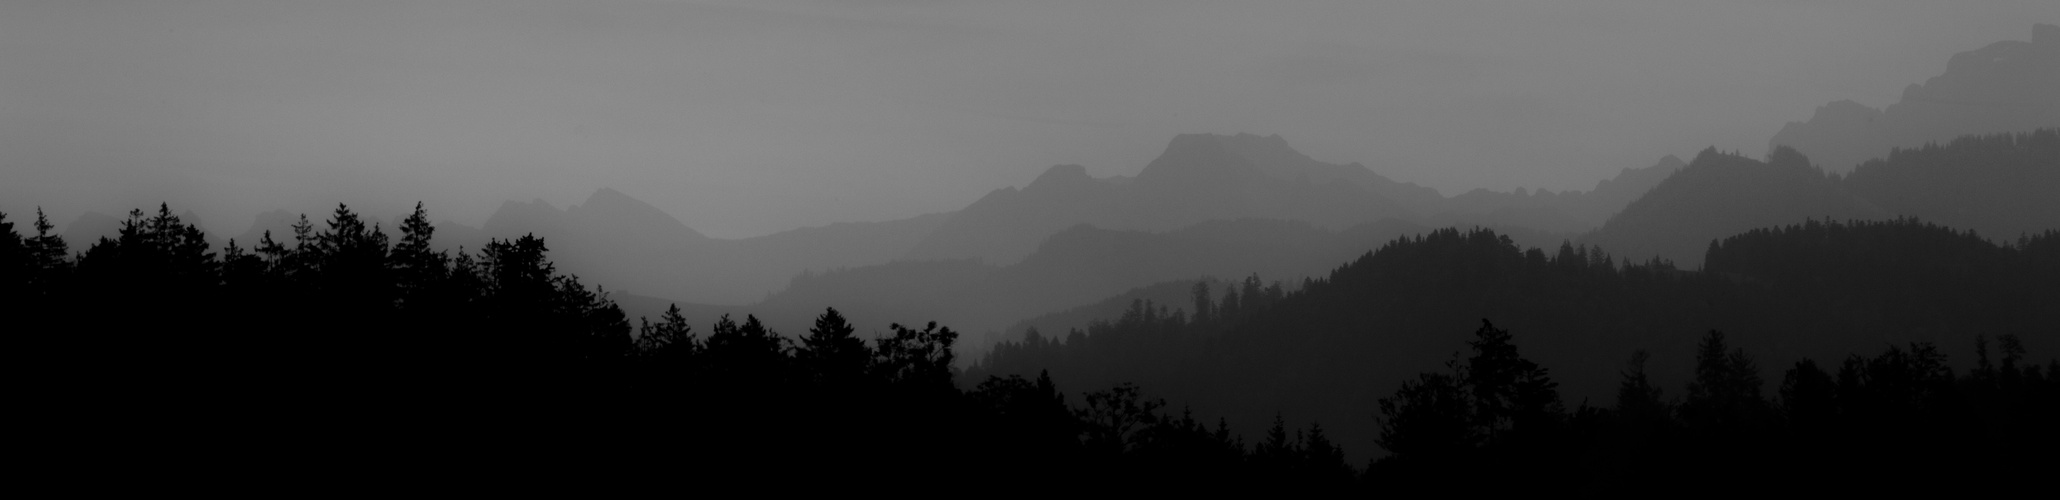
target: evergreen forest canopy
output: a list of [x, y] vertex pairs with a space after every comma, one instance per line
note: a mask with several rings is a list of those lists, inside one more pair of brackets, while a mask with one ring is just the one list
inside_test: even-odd
[[[1444, 230], [1398, 239], [1290, 292], [1251, 276], [1217, 298], [1205, 283], [1194, 289], [1193, 313], [1140, 302], [1122, 317], [1055, 340], [1038, 334], [995, 350], [965, 373], [955, 369], [951, 328], [895, 326], [869, 340], [832, 308], [798, 339], [772, 332], [754, 317], [719, 320], [702, 336], [677, 313], [631, 321], [599, 290], [554, 270], [541, 239], [496, 240], [475, 252], [430, 251], [433, 231], [419, 205], [393, 241], [340, 205], [320, 231], [303, 216], [287, 238], [211, 253], [200, 231], [161, 206], [154, 216], [134, 210], [118, 234], [75, 253], [40, 215], [25, 236], [0, 217], [0, 299], [33, 326], [16, 338], [38, 422], [54, 429], [50, 452], [77, 461], [107, 447], [163, 454], [202, 448], [261, 454], [421, 450], [395, 463], [427, 468], [437, 457], [648, 470], [687, 467], [730, 479], [778, 475], [765, 467], [798, 459], [850, 465], [823, 474], [866, 477], [866, 463], [890, 463], [954, 483], [1007, 473], [1052, 478], [1051, 484], [1122, 482], [1339, 489], [1434, 488], [1457, 471], [1483, 469], [1525, 480], [1507, 486], [1601, 493], [1687, 474], [1644, 458], [1659, 457], [1743, 474], [1787, 471], [1782, 479], [1838, 481], [1783, 468], [1807, 457], [1845, 457], [1841, 470], [2025, 466], [2011, 459], [2053, 444], [2056, 362], [2035, 363], [2026, 346], [2050, 346], [2060, 317], [2060, 232], [2049, 231], [2005, 245], [1921, 222], [1815, 222], [1748, 232], [1713, 244], [1704, 272], [1680, 271], [1663, 262], [1624, 265], [1593, 249], [1523, 250], [1489, 230]], [[1784, 368], [1775, 392], [1759, 366]], [[1949, 360], [1975, 360], [1963, 376]], [[1075, 400], [1058, 387], [1091, 390]]]

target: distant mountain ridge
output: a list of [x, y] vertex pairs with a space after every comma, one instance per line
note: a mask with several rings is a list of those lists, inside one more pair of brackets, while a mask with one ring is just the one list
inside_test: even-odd
[[[1170, 282], [1214, 277], [1228, 279], [1257, 275], [1264, 280], [1296, 283], [1373, 249], [1381, 242], [1428, 229], [1395, 218], [1334, 231], [1298, 221], [1246, 219], [1208, 222], [1166, 232], [1111, 230], [1080, 224], [1047, 238], [1036, 252], [1011, 265], [999, 266], [966, 259], [897, 262], [805, 275], [756, 306], [738, 309], [767, 319], [769, 325], [787, 331], [800, 331], [808, 325], [777, 323], [807, 318], [827, 307], [835, 307], [858, 323], [877, 324], [936, 321], [975, 336], [1006, 330], [1016, 323], [1050, 313], [1092, 304], [1125, 291]], [[967, 345], [968, 352], [977, 352], [985, 345]]]
[[1674, 155], [1667, 155], [1649, 167], [1623, 169], [1613, 178], [1600, 180], [1590, 191], [1557, 191], [1516, 189], [1513, 193], [1476, 189], [1444, 200], [1436, 213], [1427, 220], [1431, 226], [1459, 226], [1476, 225], [1525, 227], [1545, 231], [1565, 233], [1580, 233], [1598, 228], [1627, 205], [1686, 165]]
[[1005, 266], [1029, 255], [1046, 236], [1080, 224], [1123, 230], [1167, 231], [1207, 221], [1258, 218], [1301, 221], [1333, 229], [1389, 218], [1413, 218], [1415, 212], [1380, 194], [1376, 189], [1404, 189], [1357, 164], [1341, 165], [1316, 161], [1290, 148], [1281, 136], [1184, 134], [1170, 141], [1164, 152], [1134, 177], [1092, 178], [1078, 165], [1056, 165], [1020, 190], [1012, 187], [996, 190], [958, 212], [907, 255], [908, 259], [976, 259]]
[[581, 204], [559, 210], [542, 201], [505, 203], [477, 234], [491, 238], [511, 238], [531, 233], [545, 238], [561, 268], [586, 280], [644, 295], [705, 304], [742, 305], [752, 303], [785, 286], [791, 278], [804, 272], [886, 262], [908, 251], [923, 234], [927, 234], [943, 217], [932, 215], [878, 223], [842, 223], [823, 227], [799, 229], [752, 238], [729, 240], [709, 238], [655, 207], [613, 189], [602, 188]]
[[[998, 189], [961, 210], [882, 222], [840, 223], [737, 240], [710, 239], [654, 206], [611, 188], [598, 189], [580, 203], [560, 209], [542, 200], [504, 202], [479, 228], [441, 220], [432, 244], [444, 250], [479, 249], [491, 238], [511, 239], [530, 233], [545, 238], [560, 268], [589, 282], [650, 297], [736, 306], [755, 303], [785, 288], [799, 273], [885, 264], [897, 260], [977, 259], [997, 265], [1012, 264], [1036, 251], [1046, 238], [1083, 224], [1097, 228], [1165, 232], [1213, 221], [1259, 219], [1298, 221], [1331, 230], [1388, 219], [1425, 223], [1498, 227], [1532, 244], [1548, 245], [1588, 226], [1538, 219], [1564, 205], [1574, 214], [1615, 210], [1606, 200], [1599, 208], [1582, 208], [1560, 201], [1609, 198], [1579, 193], [1513, 195], [1478, 191], [1453, 202], [1427, 187], [1390, 180], [1359, 164], [1323, 163], [1295, 150], [1281, 136], [1188, 134], [1170, 140], [1164, 153], [1133, 177], [1094, 178], [1080, 165], [1055, 165], [1026, 186]], [[268, 230], [276, 241], [291, 242], [291, 226], [301, 215], [278, 209], [257, 215], [246, 231], [234, 237], [240, 246], [253, 247]], [[1599, 182], [1597, 194], [1620, 185], [1624, 191], [1643, 191], [1637, 174], [1657, 169], [1626, 169], [1618, 180]], [[112, 232], [113, 218], [89, 216], [72, 225], [72, 233]], [[372, 217], [353, 207], [395, 239], [401, 217]], [[319, 230], [328, 214], [309, 213]]]
[[1866, 160], [1883, 157], [1893, 148], [1912, 148], [1965, 135], [2025, 131], [2039, 128], [2060, 126], [2060, 25], [2036, 24], [2031, 41], [2000, 41], [1976, 50], [1958, 53], [1948, 61], [1945, 73], [1905, 88], [1898, 102], [1879, 110], [1845, 99], [1820, 107], [1808, 121], [1787, 123], [1769, 142], [1769, 151], [1779, 146], [1793, 147], [1817, 161], [1819, 166], [1834, 172], [1847, 172]]
[[1758, 228], [1797, 223], [1813, 217], [1839, 220], [1888, 218], [1892, 213], [1842, 190], [1837, 180], [1811, 165], [1806, 157], [1789, 148], [1780, 148], [1765, 162], [1734, 154], [1721, 153], [1712, 148], [1699, 153], [1694, 160], [1627, 207], [1598, 230], [1582, 239], [1620, 257], [1643, 261], [1655, 255], [1684, 266], [1698, 266], [1706, 245], [1713, 239]]
[[1947, 144], [1894, 150], [1884, 159], [1866, 162], [1848, 175], [1828, 174], [1795, 149], [1780, 147], [1764, 161], [1708, 149], [1596, 231], [1580, 238], [1619, 257], [1641, 261], [1657, 256], [1687, 267], [1697, 267], [1706, 248], [1716, 239], [1755, 229], [1802, 223], [1811, 219], [1880, 220], [1906, 216], [1937, 222], [2007, 243], [2028, 233], [2060, 228], [2060, 129], [2044, 129], [2025, 133], [1962, 137]]

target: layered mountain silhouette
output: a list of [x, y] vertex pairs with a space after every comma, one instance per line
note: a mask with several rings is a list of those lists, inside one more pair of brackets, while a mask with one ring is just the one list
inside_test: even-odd
[[1435, 226], [1466, 226], [1473, 225], [1529, 228], [1541, 231], [1561, 233], [1580, 233], [1598, 228], [1619, 211], [1685, 165], [1678, 157], [1667, 155], [1649, 167], [1623, 169], [1614, 178], [1601, 180], [1592, 190], [1560, 192], [1518, 189], [1509, 193], [1477, 189], [1443, 200], [1426, 223]]
[[1716, 239], [1754, 229], [1800, 223], [1810, 219], [1875, 220], [1908, 216], [1937, 222], [2008, 242], [2027, 234], [2060, 226], [2060, 130], [2046, 129], [2027, 133], [1964, 137], [1946, 144], [1891, 152], [1885, 159], [1866, 162], [1849, 175], [1828, 174], [1795, 149], [1780, 147], [1764, 161], [1709, 149], [1633, 203], [1598, 230], [1580, 239], [1619, 256], [1641, 261], [1655, 256], [1689, 267], [1699, 266], [1703, 253]]
[[1033, 332], [1044, 338], [1062, 340], [1076, 330], [1085, 330], [1094, 324], [1109, 322], [1121, 317], [1133, 307], [1141, 306], [1167, 309], [1191, 316], [1198, 306], [1194, 302], [1194, 289], [1198, 284], [1210, 290], [1212, 299], [1228, 286], [1236, 286], [1233, 282], [1215, 278], [1166, 281], [1132, 289], [1093, 303], [1040, 315], [1019, 321], [991, 339], [980, 339], [987, 343], [1025, 340]]
[[1770, 147], [1787, 146], [1800, 150], [1828, 170], [1845, 173], [1866, 160], [1885, 156], [1893, 148], [1912, 148], [1965, 135], [2025, 131], [2037, 128], [2060, 126], [2060, 26], [2037, 24], [2031, 41], [2004, 41], [1952, 56], [1942, 75], [1906, 87], [1897, 103], [1878, 109], [1848, 100], [1834, 102], [1818, 108], [1808, 121], [1787, 123], [1770, 141]]
[[[1941, 227], [1905, 220], [1883, 223], [1808, 223], [1729, 236], [1706, 248], [1713, 270], [1685, 273], [1664, 265], [1619, 267], [1600, 254], [1567, 248], [1554, 252], [1523, 248], [1492, 232], [1441, 230], [1391, 241], [1235, 323], [1178, 324], [1160, 318], [1117, 322], [1081, 338], [998, 349], [967, 373], [971, 378], [1048, 371], [1060, 384], [1088, 386], [1133, 382], [1198, 413], [1225, 415], [1232, 428], [1255, 434], [1278, 414], [1305, 415], [1345, 442], [1372, 442], [1378, 430], [1376, 396], [1390, 393], [1413, 374], [1433, 370], [1462, 351], [1484, 318], [1511, 332], [1523, 355], [1547, 368], [1566, 401], [1607, 406], [1622, 377], [1618, 370], [1638, 349], [1650, 352], [1655, 363], [1646, 367], [1656, 386], [1680, 387], [1692, 374], [1696, 338], [1713, 329], [1724, 331], [1757, 365], [1767, 392], [1777, 389], [1782, 369], [1805, 357], [1824, 362], [1907, 342], [1931, 342], [1954, 360], [1973, 359], [1976, 335], [2020, 331], [2026, 342], [2053, 343], [2056, 331], [2045, 327], [2060, 317], [2060, 289], [2050, 285], [2060, 270], [2060, 255], [2050, 250], [2060, 233], [2049, 233], [2027, 244], [2002, 246]], [[1730, 176], [1728, 169], [1797, 169], [1787, 160], [1750, 165], [1735, 155], [1700, 155], [1680, 176]], [[1803, 176], [1811, 172], [1783, 171], [1772, 175]], [[1067, 333], [1043, 332], [1049, 341]]]
[[1175, 137], [1161, 154], [1134, 177], [1093, 178], [1079, 165], [1055, 165], [1025, 187], [997, 189], [951, 217], [906, 256], [911, 260], [974, 259], [1005, 266], [1029, 254], [1045, 237], [1078, 224], [1121, 230], [1168, 231], [1206, 221], [1250, 218], [1294, 220], [1333, 230], [1389, 218], [1431, 225], [1482, 225], [1570, 235], [1592, 229], [1681, 165], [1671, 156], [1650, 167], [1624, 170], [1616, 179], [1601, 181], [1593, 191], [1560, 193], [1523, 191], [1504, 193], [1479, 190], [1447, 199], [1431, 188], [1390, 180], [1357, 163], [1338, 164], [1319, 161], [1293, 149], [1281, 136], [1188, 134]]
[[886, 262], [906, 252], [943, 218], [931, 214], [897, 221], [870, 223], [845, 223], [793, 230], [760, 237], [732, 240], [710, 238], [690, 228], [665, 212], [613, 189], [602, 188], [580, 204], [560, 210], [543, 201], [505, 203], [478, 233], [489, 238], [511, 238], [531, 233], [545, 238], [560, 268], [586, 280], [645, 295], [697, 303], [743, 305], [764, 298], [801, 272]]
[[[1185, 289], [1197, 281], [1259, 279], [1293, 288], [1305, 279], [1320, 276], [1334, 264], [1359, 256], [1396, 237], [1429, 231], [1426, 226], [1392, 218], [1335, 231], [1305, 222], [1275, 219], [1212, 220], [1171, 231], [1112, 230], [1081, 224], [1047, 237], [1033, 253], [1013, 264], [1000, 266], [971, 259], [903, 261], [803, 275], [762, 303], [735, 311], [758, 315], [778, 330], [801, 331], [809, 325], [781, 323], [833, 306], [858, 322], [867, 324], [910, 323], [934, 320], [970, 334], [962, 348], [976, 354], [998, 339], [1018, 339], [1031, 326], [1056, 335], [1094, 319], [1099, 312], [1121, 311], [1135, 299], [1148, 299], [1171, 310], [1185, 308]], [[1544, 246], [1564, 243], [1570, 236], [1514, 227], [1498, 229], [1525, 245]]]
[[1281, 136], [1191, 134], [1174, 137], [1163, 153], [1134, 177], [1092, 178], [1081, 165], [1055, 165], [1024, 188], [997, 189], [955, 214], [907, 255], [912, 259], [975, 259], [1000, 265], [1011, 264], [1031, 253], [1047, 236], [1080, 224], [1119, 230], [1167, 231], [1207, 221], [1252, 218], [1295, 220], [1334, 230], [1387, 218], [1409, 218], [1417, 214], [1380, 191], [1420, 191], [1437, 196], [1426, 188], [1398, 185], [1357, 164], [1342, 165], [1319, 162], [1290, 148]]
[[[874, 323], [938, 320], [975, 334], [1004, 330], [1026, 319], [1095, 303], [1157, 285], [1204, 279], [1236, 279], [1253, 274], [1293, 282], [1374, 247], [1382, 238], [1433, 227], [1490, 227], [1525, 247], [1553, 247], [1570, 238], [1637, 261], [1658, 256], [1693, 268], [1714, 239], [1753, 229], [1814, 219], [1880, 219], [1911, 215], [2003, 239], [2060, 225], [2052, 133], [1971, 138], [1943, 145], [1898, 148], [1844, 176], [1819, 169], [1846, 160], [1811, 161], [1807, 145], [1777, 149], [1764, 161], [1708, 150], [1686, 163], [1671, 155], [1646, 168], [1627, 168], [1588, 191], [1476, 190], [1448, 198], [1427, 187], [1390, 180], [1357, 163], [1325, 163], [1295, 150], [1281, 136], [1181, 134], [1135, 176], [1096, 178], [1080, 165], [1055, 165], [1026, 186], [998, 189], [959, 211], [885, 222], [843, 223], [735, 240], [708, 238], [655, 207], [614, 189], [600, 189], [579, 204], [561, 209], [542, 201], [504, 203], [481, 228], [442, 221], [435, 242], [446, 249], [479, 249], [491, 238], [544, 236], [560, 269], [651, 307], [678, 300], [694, 311], [766, 312], [769, 317], [809, 317], [816, 308], [834, 306]], [[1956, 56], [1944, 75], [1906, 91], [1904, 102], [1878, 112], [1868, 127], [1829, 127], [1839, 115], [1792, 126], [1774, 141], [1833, 135], [1950, 138], [1947, 131], [2038, 122], [2051, 114], [2053, 53], [2056, 27], [2041, 24], [2032, 42], [2004, 42]], [[295, 213], [261, 213], [237, 242], [251, 247], [266, 230], [288, 242]], [[114, 232], [118, 219], [91, 213], [66, 230], [80, 242]], [[1979, 98], [2031, 104], [2027, 106], [1973, 106]], [[380, 227], [397, 238], [397, 219]]]
[[1618, 256], [1641, 260], [1654, 256], [1687, 266], [1696, 266], [1711, 240], [1753, 229], [1795, 223], [1815, 217], [1837, 220], [1886, 218], [1892, 214], [1843, 190], [1838, 182], [1791, 148], [1779, 148], [1766, 162], [1713, 149], [1705, 149], [1692, 162], [1632, 203], [1600, 229], [1584, 237], [1584, 241], [1601, 247]]
[[[1189, 134], [1174, 138], [1162, 154], [1134, 177], [1094, 178], [1080, 165], [1053, 166], [1027, 186], [998, 189], [960, 211], [881, 222], [840, 223], [736, 240], [710, 239], [653, 206], [614, 189], [601, 188], [579, 204], [560, 209], [542, 200], [504, 202], [480, 228], [445, 220], [436, 223], [435, 245], [444, 250], [480, 249], [492, 238], [509, 239], [531, 234], [545, 238], [560, 269], [616, 291], [693, 303], [738, 306], [760, 302], [802, 273], [910, 261], [969, 259], [1001, 267], [1016, 263], [1038, 249], [1047, 238], [1080, 225], [1123, 231], [1168, 232], [1211, 221], [1258, 219], [1293, 221], [1332, 231], [1389, 218], [1423, 224], [1493, 226], [1528, 244], [1550, 245], [1589, 227], [1653, 183], [1654, 174], [1672, 168], [1667, 162], [1645, 169], [1626, 169], [1616, 181], [1604, 180], [1593, 193], [1493, 193], [1481, 190], [1448, 200], [1430, 188], [1389, 180], [1358, 164], [1324, 163], [1292, 149], [1281, 136]], [[277, 242], [290, 243], [299, 214], [277, 210], [258, 214], [246, 231], [232, 238], [244, 248], [255, 246], [268, 231]], [[68, 229], [81, 236], [113, 233], [117, 219], [91, 213]], [[398, 238], [399, 215], [378, 225], [391, 238]], [[308, 214], [319, 229], [326, 215]], [[1126, 287], [1148, 284], [1119, 279]]]
[[2024, 134], [1998, 134], [1962, 137], [1947, 143], [1892, 151], [1886, 158], [1868, 161], [1842, 179], [1845, 189], [1895, 214], [1919, 217], [1951, 227], [1972, 230], [1989, 237], [2006, 241], [2031, 233], [2060, 228], [2060, 129], [2048, 128]]

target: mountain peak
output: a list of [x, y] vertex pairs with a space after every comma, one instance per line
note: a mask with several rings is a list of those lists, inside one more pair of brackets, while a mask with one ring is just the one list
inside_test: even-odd
[[1171, 140], [1164, 151], [1141, 171], [1137, 176], [1139, 180], [1182, 179], [1190, 180], [1242, 177], [1257, 173], [1252, 161], [1232, 147], [1232, 142], [1242, 138], [1257, 138], [1249, 134], [1238, 136], [1226, 136], [1214, 134], [1180, 134]]
[[1283, 137], [1277, 134], [1263, 136], [1247, 133], [1224, 135], [1206, 134], [1180, 134], [1170, 141], [1165, 151], [1139, 174], [1140, 179], [1152, 177], [1233, 176], [1263, 175], [1282, 180], [1291, 180], [1308, 173], [1309, 168], [1321, 163], [1290, 147]]
[[1168, 152], [1175, 151], [1208, 148], [1222, 148], [1232, 136], [1208, 133], [1177, 134], [1168, 144], [1166, 149]]
[[1183, 148], [1227, 148], [1241, 153], [1271, 150], [1280, 151], [1292, 151], [1292, 149], [1281, 135], [1275, 134], [1263, 136], [1255, 134], [1241, 132], [1230, 135], [1203, 133], [1178, 134], [1168, 145], [1168, 151]]
[[563, 212], [542, 199], [538, 198], [528, 202], [507, 200], [489, 217], [482, 227], [485, 232], [497, 237], [512, 237], [539, 231], [543, 228], [556, 228]]
[[598, 189], [583, 201], [580, 206], [617, 204], [650, 206], [643, 202], [609, 187], [603, 187]]
[[1024, 188], [1025, 191], [1034, 190], [1043, 190], [1083, 185], [1094, 182], [1096, 180], [1088, 174], [1084, 166], [1076, 164], [1063, 164], [1050, 167]]
[[611, 188], [603, 187], [591, 194], [582, 204], [571, 207], [566, 211], [591, 224], [623, 224], [685, 240], [702, 240], [707, 238], [668, 213], [648, 203]]

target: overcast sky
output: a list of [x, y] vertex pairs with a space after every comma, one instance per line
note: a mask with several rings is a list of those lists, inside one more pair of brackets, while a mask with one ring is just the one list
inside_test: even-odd
[[1894, 102], [1903, 87], [1942, 72], [1949, 55], [2005, 39], [2028, 40], [2034, 22], [2060, 23], [2060, 2], [2049, 0], [1524, 1], [868, 0], [695, 2], [49, 1], [0, 0], [0, 209], [19, 222], [41, 205], [62, 225], [88, 210], [112, 213], [162, 200], [198, 213], [212, 232], [238, 234], [264, 209], [322, 212], [340, 200], [384, 218], [425, 199], [434, 217], [477, 225], [503, 200], [542, 198], [562, 208], [605, 186], [645, 199], [713, 237], [741, 237], [839, 221], [883, 220], [956, 209], [995, 188], [1024, 184], [1050, 164], [1079, 163], [1102, 176], [1135, 174], [1179, 132], [1277, 134], [1321, 161], [1365, 163], [1382, 174], [1454, 193], [1477, 187], [1583, 189], [1621, 169], [1712, 146], [1758, 155], [1783, 122], [1806, 119], [1816, 106], [1843, 98], [1878, 107]]

